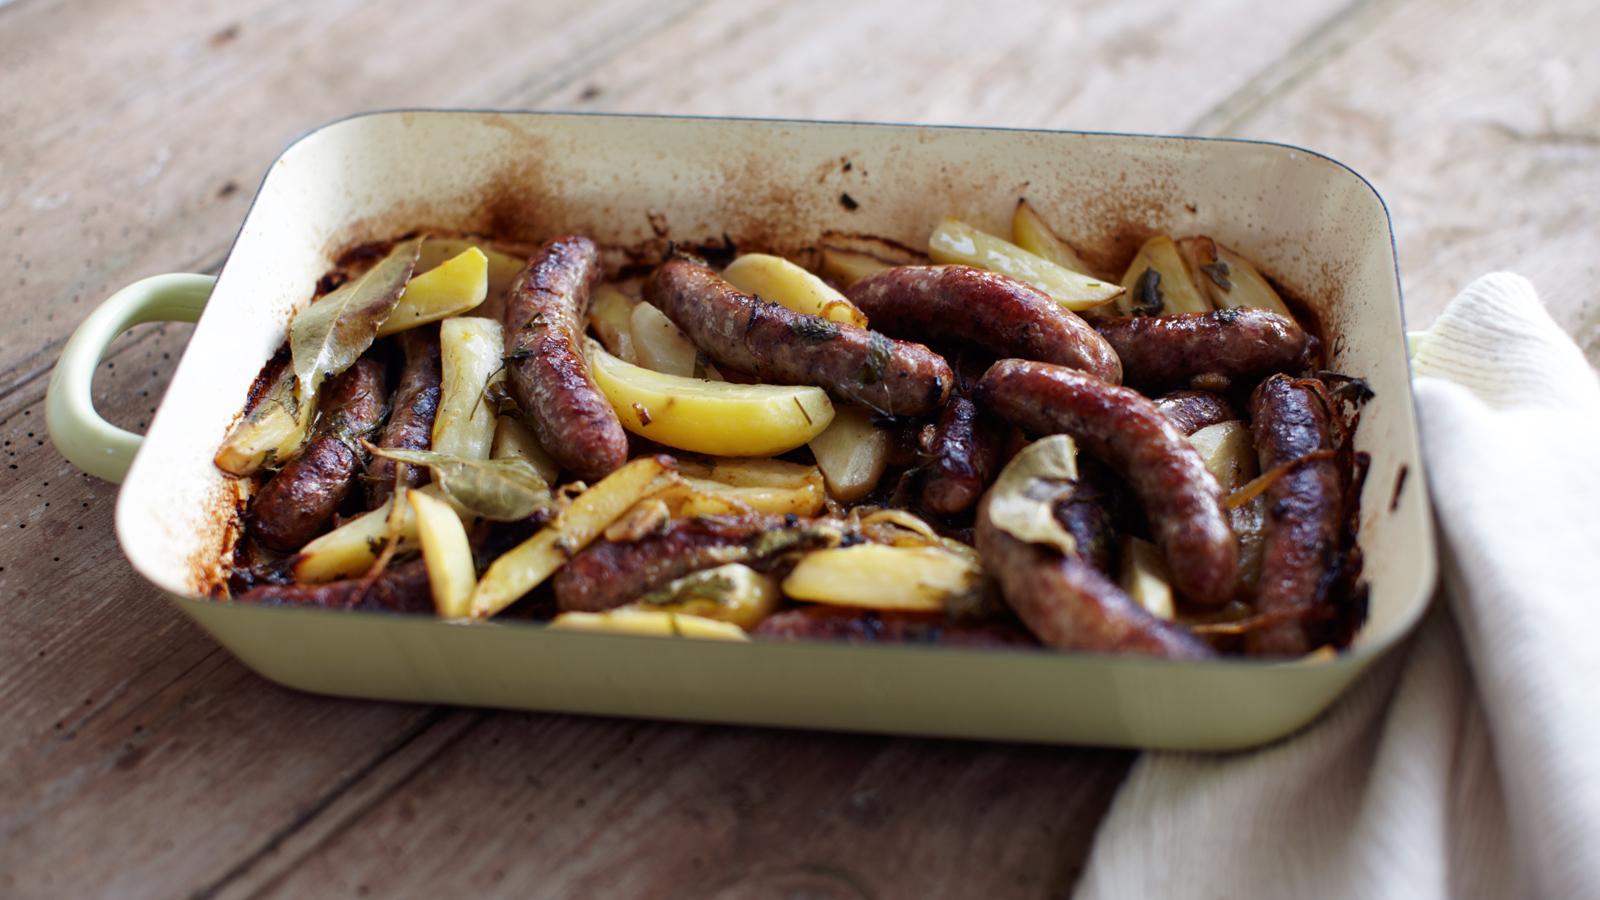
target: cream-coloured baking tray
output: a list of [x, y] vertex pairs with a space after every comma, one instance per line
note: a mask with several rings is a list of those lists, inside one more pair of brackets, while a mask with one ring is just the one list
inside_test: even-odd
[[[48, 409], [51, 435], [65, 456], [94, 475], [123, 482], [116, 514], [117, 535], [132, 566], [228, 649], [268, 679], [308, 691], [371, 698], [632, 716], [1017, 740], [1200, 749], [1242, 748], [1284, 735], [1313, 718], [1419, 620], [1435, 580], [1435, 556], [1409, 384], [1396, 264], [1387, 212], [1371, 185], [1334, 160], [1285, 145], [1183, 138], [961, 128], [526, 113], [382, 112], [333, 122], [296, 142], [270, 168], [219, 278], [173, 274], [139, 282], [110, 299], [79, 328], [52, 377]], [[1023, 194], [1094, 260], [1118, 263], [1150, 232], [1207, 233], [1253, 257], [1320, 314], [1335, 369], [1367, 379], [1377, 396], [1364, 410], [1355, 445], [1372, 458], [1360, 515], [1371, 615], [1349, 653], [1324, 663], [1170, 662], [1074, 653], [818, 643], [728, 643], [554, 632], [527, 623], [460, 625], [391, 615], [245, 606], [203, 597], [237, 528], [239, 486], [210, 463], [258, 371], [284, 340], [286, 324], [342, 246], [426, 226], [532, 241], [573, 230], [618, 247], [727, 238], [744, 247], [796, 253], [826, 230], [855, 231], [920, 244], [940, 217], [951, 212], [1000, 232]], [[199, 324], [143, 441], [100, 420], [88, 400], [91, 372], [111, 339], [137, 321], [197, 318]]]

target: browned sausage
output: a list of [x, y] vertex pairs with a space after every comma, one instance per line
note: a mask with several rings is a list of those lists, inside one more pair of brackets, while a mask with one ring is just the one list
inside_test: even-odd
[[507, 369], [512, 396], [526, 413], [542, 445], [563, 468], [585, 479], [599, 479], [627, 461], [628, 441], [618, 417], [593, 381], [581, 343], [594, 284], [601, 273], [597, 246], [585, 236], [565, 236], [547, 242], [512, 283], [508, 295], [504, 321]]
[[[431, 434], [441, 393], [441, 367], [439, 329], [435, 324], [407, 330], [398, 337], [404, 356], [400, 380], [392, 399], [388, 420], [377, 443], [381, 448], [424, 450], [431, 446]], [[369, 463], [367, 473], [367, 496], [369, 508], [375, 508], [387, 501], [395, 485], [395, 462], [376, 456]], [[406, 466], [402, 478], [406, 487], [416, 487], [426, 482], [429, 470], [419, 466]]]
[[679, 577], [706, 568], [733, 562], [756, 563], [776, 553], [817, 546], [808, 542], [806, 526], [788, 524], [782, 517], [763, 515], [705, 516], [674, 520], [663, 531], [628, 542], [599, 541], [587, 547], [564, 566], [553, 579], [555, 597], [560, 611], [599, 612], [629, 603]]
[[1035, 636], [1047, 646], [1062, 649], [1139, 654], [1176, 659], [1200, 659], [1214, 655], [1208, 646], [1180, 628], [1157, 619], [1127, 596], [1116, 584], [1077, 555], [1063, 555], [1052, 549], [1028, 544], [997, 528], [987, 516], [988, 499], [979, 508], [976, 543], [986, 569], [997, 581], [1008, 604]]
[[[1339, 544], [1343, 489], [1339, 464], [1327, 455], [1306, 460], [1307, 455], [1334, 449], [1327, 398], [1321, 382], [1276, 375], [1259, 384], [1251, 399], [1255, 444], [1263, 473], [1291, 463], [1292, 467], [1267, 488], [1262, 564], [1256, 595], [1257, 614], [1305, 614], [1325, 602]], [[1311, 650], [1303, 621], [1291, 620], [1267, 626], [1246, 636], [1246, 652], [1267, 656], [1298, 656]]]
[[1111, 345], [1086, 322], [1040, 290], [1008, 276], [968, 266], [901, 266], [874, 273], [851, 286], [845, 295], [866, 314], [874, 327], [890, 334], [940, 341], [970, 341], [1000, 356], [1044, 361], [1079, 369], [1114, 384], [1121, 382], [1122, 366]]
[[1179, 588], [1194, 603], [1219, 606], [1232, 598], [1237, 579], [1238, 543], [1229, 525], [1219, 484], [1184, 435], [1146, 398], [1130, 389], [1110, 385], [1078, 371], [1045, 363], [1002, 359], [985, 374], [977, 388], [978, 405], [1034, 434], [1066, 433], [1125, 478], [1138, 497]]
[[1112, 317], [1096, 321], [1096, 326], [1121, 358], [1125, 382], [1136, 387], [1151, 388], [1183, 385], [1200, 376], [1251, 381], [1270, 373], [1301, 369], [1308, 347], [1308, 336], [1294, 321], [1264, 309], [1239, 308], [1163, 316]]
[[434, 608], [425, 562], [419, 558], [390, 568], [373, 579], [356, 578], [319, 584], [264, 585], [253, 588], [236, 598], [241, 603], [306, 606], [336, 609], [355, 609], [415, 613], [432, 613]]
[[868, 643], [924, 643], [974, 647], [1025, 646], [1038, 644], [1026, 631], [1008, 623], [951, 623], [941, 614], [921, 614], [867, 610], [811, 605], [774, 614], [761, 622], [753, 632], [758, 637], [783, 640], [821, 639]]
[[963, 397], [953, 397], [943, 410], [934, 431], [932, 444], [927, 450], [922, 468], [921, 502], [930, 512], [947, 515], [963, 512], [972, 507], [995, 476], [1007, 435], [1003, 424], [983, 415], [971, 401]]
[[1214, 392], [1199, 390], [1179, 390], [1162, 396], [1154, 401], [1157, 408], [1171, 420], [1182, 434], [1191, 435], [1206, 427], [1239, 418], [1226, 398]]
[[877, 332], [800, 313], [743, 293], [702, 265], [678, 257], [661, 264], [649, 284], [646, 297], [683, 330], [693, 343], [719, 364], [752, 374], [768, 383], [817, 385], [836, 396], [893, 416], [919, 416], [932, 412], [947, 401], [954, 379], [947, 361], [923, 345], [893, 340]]
[[321, 417], [301, 454], [287, 464], [260, 489], [251, 505], [251, 531], [260, 542], [277, 550], [296, 550], [320, 534], [349, 492], [362, 463], [358, 441], [370, 435], [381, 423], [386, 395], [384, 365], [365, 356], [321, 388]]

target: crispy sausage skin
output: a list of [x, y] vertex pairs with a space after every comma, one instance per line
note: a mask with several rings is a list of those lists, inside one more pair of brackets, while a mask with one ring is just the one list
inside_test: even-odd
[[679, 577], [709, 567], [734, 562], [757, 564], [774, 552], [782, 552], [802, 546], [782, 539], [782, 532], [805, 526], [792, 526], [782, 517], [766, 515], [704, 516], [672, 520], [664, 530], [633, 541], [602, 541], [592, 544], [567, 563], [552, 580], [558, 609], [562, 611], [600, 612], [629, 603]]
[[1199, 390], [1179, 390], [1162, 396], [1154, 401], [1157, 408], [1172, 421], [1181, 433], [1189, 436], [1206, 427], [1239, 418], [1227, 399], [1215, 392]]
[[[1262, 565], [1255, 601], [1258, 614], [1291, 613], [1310, 610], [1325, 601], [1339, 545], [1343, 487], [1339, 464], [1330, 457], [1296, 463], [1267, 489]], [[1262, 471], [1294, 463], [1310, 454], [1334, 449], [1327, 398], [1321, 382], [1276, 375], [1259, 384], [1251, 399], [1255, 443]], [[1268, 626], [1245, 637], [1247, 653], [1264, 656], [1298, 656], [1311, 650], [1303, 622], [1292, 620]]]
[[867, 315], [873, 326], [890, 334], [940, 341], [970, 341], [1000, 356], [1044, 361], [1079, 369], [1115, 385], [1122, 380], [1122, 365], [1111, 345], [1085, 321], [1040, 290], [1008, 276], [968, 266], [900, 266], [875, 273], [850, 286], [846, 296]]
[[1051, 549], [1028, 544], [997, 528], [987, 515], [988, 499], [979, 508], [975, 540], [986, 569], [996, 578], [1009, 605], [1044, 645], [1060, 649], [1139, 654], [1174, 659], [1202, 659], [1213, 655], [1209, 647], [1182, 629], [1157, 619], [1129, 598], [1116, 584], [1078, 555], [1065, 556]]
[[931, 643], [949, 646], [984, 647], [1037, 645], [1031, 635], [1011, 624], [999, 623], [951, 623], [939, 614], [929, 615], [812, 605], [779, 612], [762, 621], [752, 633], [761, 638], [784, 640], [821, 639], [868, 643]]
[[977, 404], [1033, 434], [1067, 433], [1092, 454], [1115, 469], [1132, 485], [1179, 587], [1191, 602], [1214, 607], [1231, 600], [1237, 580], [1238, 544], [1223, 506], [1221, 487], [1183, 434], [1147, 399], [1133, 390], [1110, 385], [1084, 373], [1045, 363], [1011, 359], [998, 361], [982, 378], [977, 389]]
[[321, 417], [301, 454], [287, 464], [260, 489], [251, 505], [251, 531], [264, 545], [283, 551], [297, 550], [320, 533], [346, 497], [363, 462], [358, 452], [357, 440], [373, 432], [382, 420], [387, 393], [384, 365], [365, 356], [322, 388]]
[[741, 292], [705, 266], [676, 257], [660, 265], [648, 286], [647, 298], [683, 330], [693, 343], [718, 363], [773, 383], [818, 385], [834, 395], [894, 416], [919, 416], [933, 412], [947, 401], [955, 378], [944, 358], [921, 344], [896, 341], [877, 332], [795, 312]]
[[1268, 373], [1291, 371], [1302, 367], [1309, 347], [1308, 335], [1294, 321], [1265, 309], [1240, 308], [1161, 316], [1112, 317], [1096, 321], [1096, 326], [1121, 359], [1125, 381], [1135, 387], [1154, 388], [1184, 385], [1199, 376], [1220, 376], [1231, 381], [1252, 381]]
[[975, 404], [963, 397], [953, 397], [941, 413], [922, 467], [921, 503], [930, 512], [946, 515], [964, 512], [975, 504], [996, 474], [1007, 434], [1002, 424], [980, 413]]
[[[403, 332], [398, 338], [404, 355], [404, 362], [399, 382], [390, 404], [389, 417], [377, 446], [393, 449], [424, 450], [431, 446], [431, 434], [441, 393], [441, 361], [438, 325], [428, 325]], [[375, 456], [368, 465], [366, 490], [369, 508], [375, 508], [386, 502], [394, 488], [396, 464], [391, 460]], [[407, 466], [402, 477], [406, 487], [418, 487], [428, 479], [428, 469], [418, 466]]]
[[413, 613], [432, 613], [434, 608], [425, 562], [419, 558], [387, 570], [373, 579], [357, 578], [318, 584], [263, 585], [253, 588], [237, 597], [236, 602], [273, 605], [311, 606], [334, 609], [355, 609]]
[[593, 287], [601, 272], [597, 247], [589, 238], [568, 235], [548, 241], [510, 285], [504, 319], [508, 377], [512, 396], [527, 414], [542, 445], [563, 468], [589, 480], [599, 479], [627, 461], [628, 439], [617, 416], [592, 379], [581, 344]]

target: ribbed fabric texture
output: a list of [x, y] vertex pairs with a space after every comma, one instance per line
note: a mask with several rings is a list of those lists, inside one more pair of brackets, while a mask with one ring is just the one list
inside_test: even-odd
[[1600, 383], [1578, 349], [1546, 314], [1531, 284], [1516, 275], [1497, 273], [1478, 280], [1453, 301], [1416, 349], [1413, 366], [1425, 458], [1441, 538], [1444, 603], [1437, 607], [1407, 650], [1382, 662], [1322, 719], [1294, 737], [1262, 750], [1232, 755], [1147, 754], [1135, 765], [1102, 827], [1078, 892], [1080, 900], [1133, 897], [1212, 898], [1260, 897], [1553, 898], [1600, 897], [1600, 573]]

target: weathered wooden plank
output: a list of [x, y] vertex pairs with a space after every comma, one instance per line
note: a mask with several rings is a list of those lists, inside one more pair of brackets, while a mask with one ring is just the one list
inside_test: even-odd
[[1340, 50], [1321, 68], [1304, 76], [1288, 72], [1268, 103], [1243, 108], [1231, 119], [1209, 123], [1216, 132], [1295, 142], [1338, 158], [1371, 179], [1385, 198], [1394, 220], [1411, 327], [1425, 326], [1472, 277], [1498, 269], [1513, 269], [1533, 279], [1555, 317], [1575, 336], [1592, 362], [1600, 363], [1600, 232], [1592, 224], [1593, 197], [1600, 196], [1600, 58], [1593, 46], [1600, 10], [1592, 4], [1551, 2], [1518, 6], [1514, 14], [1491, 0], [1420, 0], [1389, 9], [1368, 38]]
[[1077, 876], [1091, 833], [1124, 769], [1121, 753], [584, 719], [550, 716], [497, 715], [438, 758], [364, 817], [271, 885], [267, 896], [296, 897], [316, 890], [345, 895], [617, 897], [737, 897], [760, 896], [888, 897], [1063, 896]]

